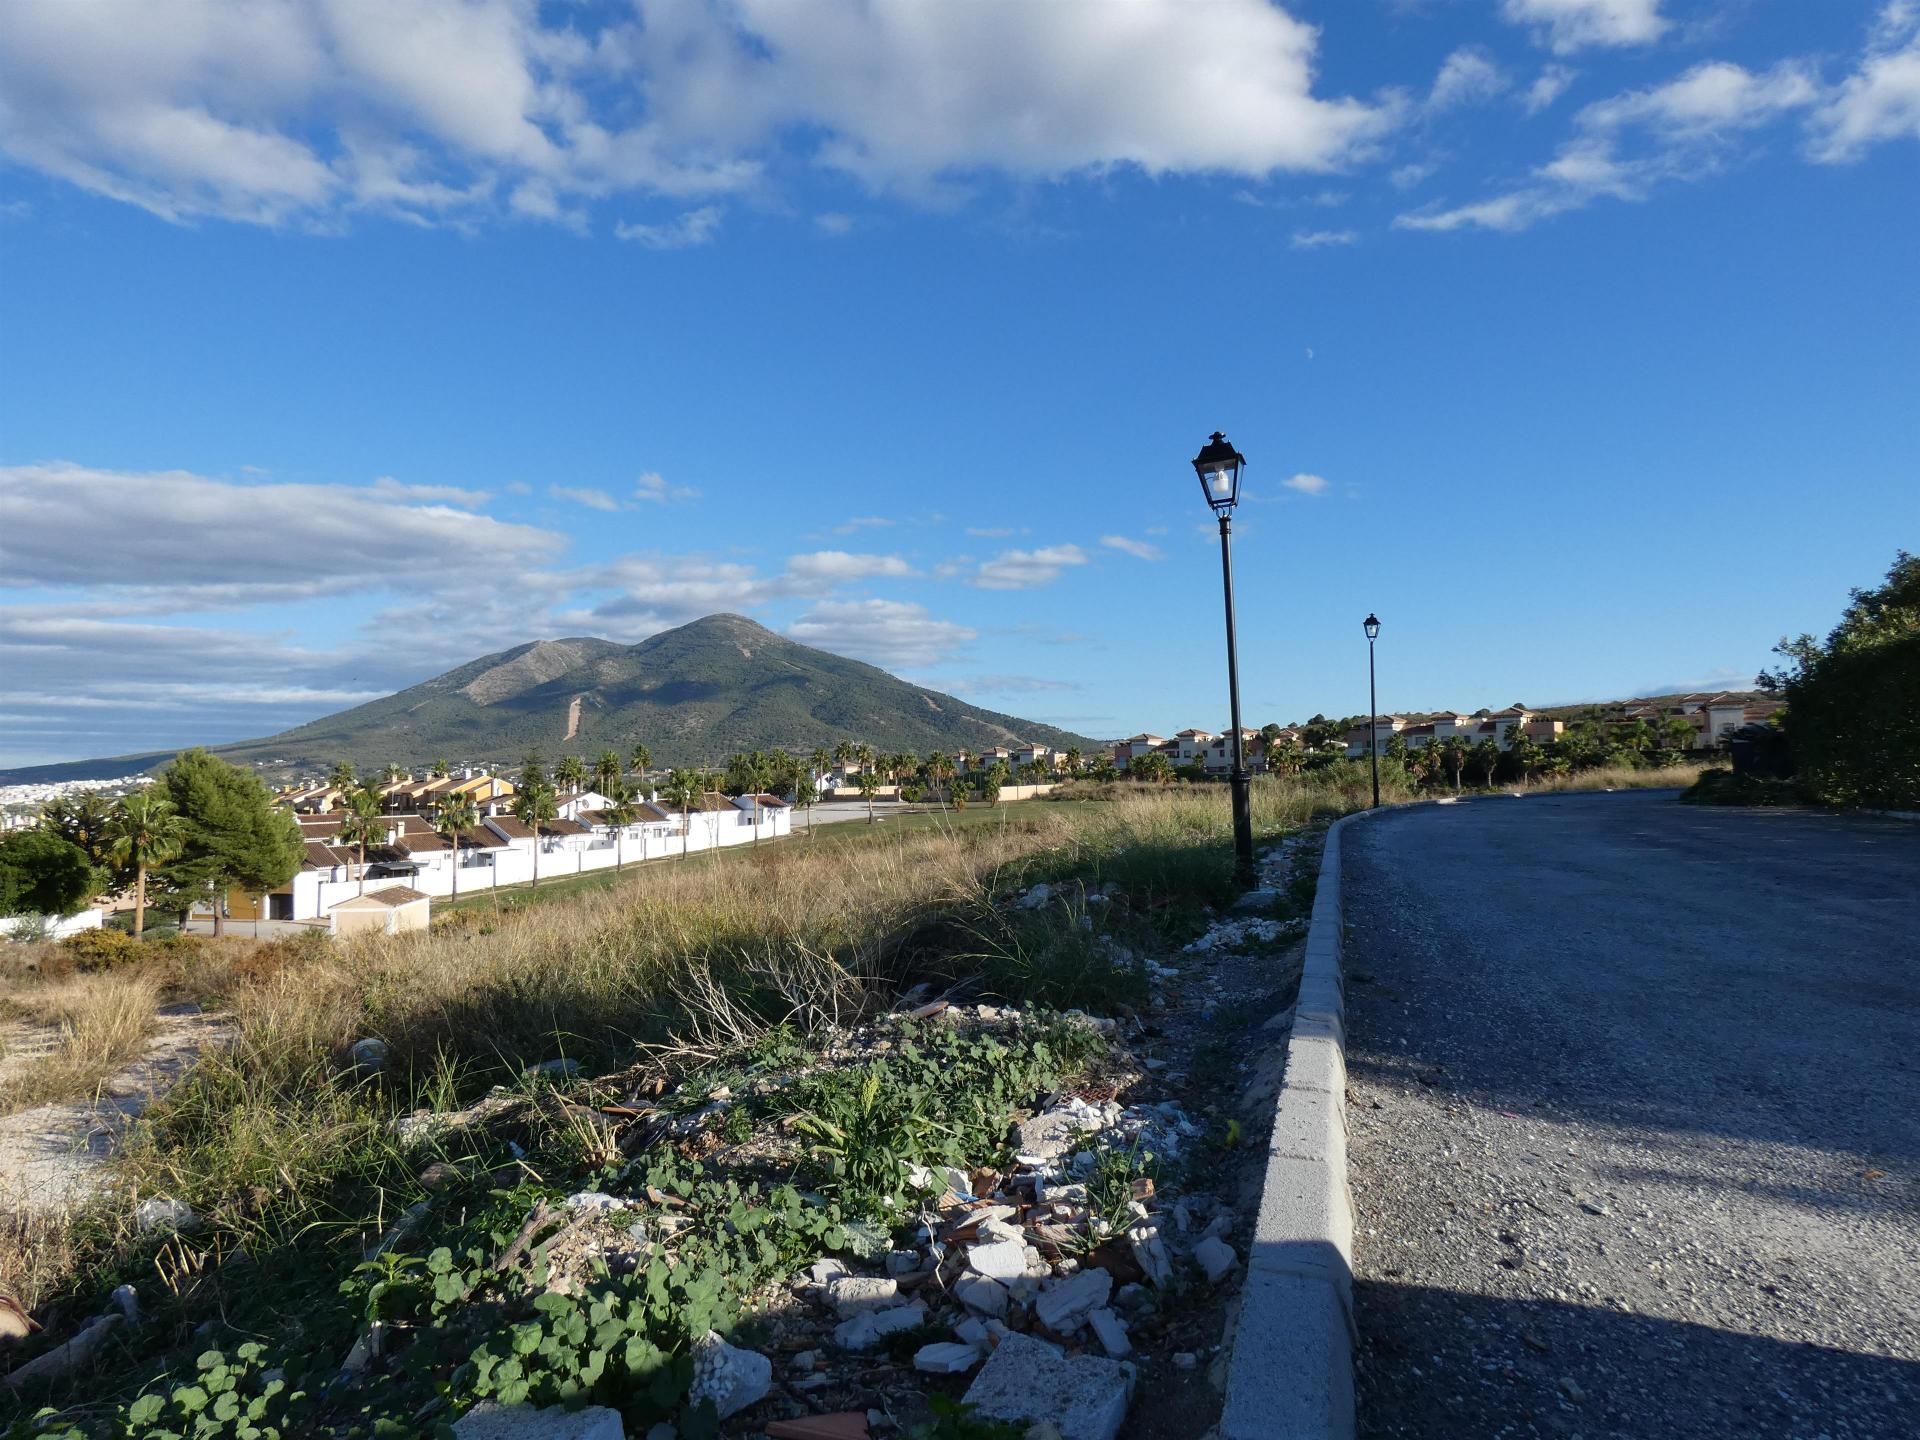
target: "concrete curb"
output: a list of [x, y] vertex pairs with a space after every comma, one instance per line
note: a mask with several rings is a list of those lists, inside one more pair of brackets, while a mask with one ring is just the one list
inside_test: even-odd
[[1346, 825], [1380, 811], [1362, 811], [1335, 821], [1325, 837], [1300, 986], [1269, 1150], [1263, 1193], [1229, 1363], [1220, 1440], [1348, 1440], [1355, 1432], [1352, 1248], [1355, 1214], [1347, 1177], [1346, 1072], [1342, 956], [1341, 843]]

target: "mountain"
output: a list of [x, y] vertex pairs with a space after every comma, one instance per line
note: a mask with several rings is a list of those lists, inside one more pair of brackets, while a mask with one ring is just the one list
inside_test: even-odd
[[[648, 744], [656, 765], [717, 763], [736, 751], [779, 748], [802, 752], [848, 740], [911, 753], [1027, 743], [1093, 748], [1087, 737], [972, 706], [954, 697], [904, 682], [876, 667], [796, 643], [738, 615], [719, 613], [628, 646], [590, 637], [540, 641], [488, 655], [408, 689], [263, 739], [209, 747], [229, 761], [310, 772], [348, 758], [364, 770], [390, 763], [417, 769], [436, 760], [512, 763], [535, 747], [550, 761], [564, 752], [591, 757], [610, 747], [625, 755], [637, 741]], [[126, 774], [172, 757], [147, 755], [15, 771], [18, 780], [50, 780]]]

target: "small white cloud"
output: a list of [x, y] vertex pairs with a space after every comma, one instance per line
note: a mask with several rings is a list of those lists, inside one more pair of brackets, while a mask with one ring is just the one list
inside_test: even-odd
[[981, 564], [970, 582], [978, 588], [1000, 590], [1018, 590], [1043, 585], [1057, 579], [1065, 568], [1085, 565], [1089, 557], [1078, 545], [1064, 544], [1029, 551], [1009, 550]]
[[817, 229], [824, 234], [835, 237], [842, 237], [851, 233], [855, 225], [853, 217], [844, 213], [828, 212], [819, 214], [814, 217], [814, 223]]
[[921, 666], [938, 663], [977, 638], [977, 631], [961, 624], [933, 618], [921, 604], [872, 599], [855, 601], [823, 601], [788, 627], [787, 635], [801, 643], [890, 667]]
[[1437, 164], [1416, 162], [1403, 165], [1392, 171], [1389, 177], [1391, 183], [1397, 189], [1409, 189], [1417, 186], [1437, 171]]
[[709, 205], [684, 213], [672, 221], [663, 224], [625, 223], [617, 225], [615, 233], [620, 239], [634, 242], [655, 250], [668, 250], [695, 247], [710, 243], [717, 233], [723, 215], [720, 207]]
[[1010, 527], [966, 527], [964, 533], [968, 536], [974, 538], [1009, 538], [1017, 533], [1015, 529]]
[[834, 584], [880, 577], [908, 577], [915, 573], [904, 559], [896, 555], [859, 554], [834, 550], [795, 555], [788, 560], [788, 574], [802, 581], [822, 581]]
[[1351, 246], [1358, 242], [1359, 236], [1355, 230], [1322, 230], [1318, 231], [1296, 231], [1291, 238], [1292, 248], [1304, 250]]
[[532, 492], [532, 487], [526, 482], [517, 480], [509, 482], [503, 487], [506, 492], [518, 496], [529, 496]]
[[1503, 15], [1509, 22], [1530, 27], [1537, 42], [1549, 46], [1555, 53], [1566, 54], [1588, 47], [1618, 47], [1648, 44], [1660, 38], [1671, 24], [1660, 12], [1662, 0], [1504, 0]]
[[885, 516], [852, 516], [832, 529], [835, 534], [850, 534], [865, 529], [890, 528], [897, 524], [894, 520]]
[[621, 507], [620, 502], [604, 490], [590, 487], [571, 487], [554, 484], [549, 486], [549, 492], [553, 497], [599, 511], [610, 512], [618, 511]]
[[1520, 99], [1527, 114], [1536, 114], [1552, 106], [1574, 82], [1578, 72], [1566, 66], [1554, 64], [1546, 66]]
[[1154, 561], [1162, 558], [1163, 554], [1161, 548], [1148, 542], [1119, 535], [1108, 535], [1102, 537], [1100, 542], [1102, 546], [1148, 561]]
[[1500, 94], [1508, 85], [1507, 77], [1484, 50], [1476, 46], [1464, 46], [1448, 55], [1436, 77], [1427, 102], [1427, 110], [1434, 112], [1483, 103]]
[[670, 485], [660, 473], [650, 471], [642, 474], [636, 482], [634, 499], [641, 502], [662, 504], [681, 502], [697, 498], [700, 493], [695, 487]]
[[1318, 475], [1302, 472], [1294, 475], [1282, 482], [1284, 487], [1309, 496], [1320, 496], [1327, 490], [1329, 483], [1325, 478]]

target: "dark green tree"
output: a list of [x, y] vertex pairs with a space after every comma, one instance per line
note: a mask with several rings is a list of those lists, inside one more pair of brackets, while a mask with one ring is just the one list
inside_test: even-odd
[[12, 831], [0, 838], [0, 915], [62, 916], [76, 913], [106, 886], [108, 874], [90, 862], [85, 850], [46, 827]]
[[270, 793], [258, 777], [195, 748], [178, 755], [159, 782], [183, 825], [178, 857], [160, 871], [163, 885], [185, 907], [202, 898], [212, 905], [216, 935], [224, 933], [224, 899], [228, 893], [264, 894], [290, 881], [304, 857], [304, 841], [291, 813], [272, 806]]

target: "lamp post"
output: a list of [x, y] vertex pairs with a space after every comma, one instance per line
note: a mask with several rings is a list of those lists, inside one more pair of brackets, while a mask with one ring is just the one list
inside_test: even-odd
[[1250, 778], [1245, 761], [1238, 687], [1234, 603], [1231, 558], [1231, 514], [1237, 503], [1239, 479], [1246, 460], [1219, 432], [1214, 432], [1193, 462], [1207, 502], [1218, 519], [1221, 538], [1232, 743], [1232, 768], [1230, 777], [1237, 876], [1243, 884], [1251, 884], [1254, 877], [1254, 857], [1250, 802]]
[[1373, 807], [1377, 809], [1380, 805], [1377, 718], [1377, 693], [1375, 683], [1374, 644], [1380, 629], [1380, 622], [1375, 614], [1369, 613], [1363, 624], [1369, 647], [1370, 741], [1373, 800]]

